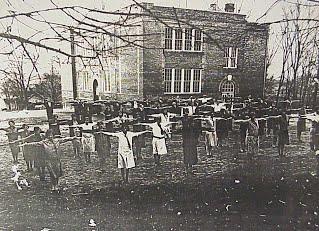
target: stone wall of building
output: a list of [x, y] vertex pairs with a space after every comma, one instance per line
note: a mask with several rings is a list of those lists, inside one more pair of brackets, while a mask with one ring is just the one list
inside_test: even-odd
[[163, 36], [162, 25], [160, 22], [156, 21], [152, 18], [144, 18], [143, 23], [143, 32], [144, 34], [148, 33], [151, 36], [144, 36], [143, 46], [148, 49], [143, 49], [143, 82], [144, 90], [143, 94], [144, 98], [150, 98], [158, 96], [163, 94], [163, 71], [164, 63], [163, 65], [164, 58], [163, 49]]
[[[260, 26], [252, 23], [248, 23], [243, 15], [237, 14], [180, 9], [176, 9], [177, 17], [181, 20], [177, 22], [175, 12], [171, 8], [154, 6], [151, 4], [149, 8], [155, 14], [165, 19], [166, 16], [165, 25], [152, 18], [145, 19], [144, 28], [144, 33], [157, 33], [157, 35], [147, 37], [147, 40], [143, 43], [148, 47], [160, 47], [163, 49], [152, 49], [144, 50], [144, 96], [163, 96], [163, 73], [165, 67], [172, 68], [182, 68], [186, 69], [203, 68], [202, 77], [202, 95], [207, 95], [217, 97], [221, 97], [220, 88], [220, 83], [229, 75], [233, 75], [233, 80], [236, 84], [236, 96], [246, 96], [250, 94], [254, 96], [262, 96], [264, 85], [265, 62], [268, 36], [268, 28], [264, 26]], [[192, 52], [164, 50], [164, 30], [167, 25], [174, 28], [189, 28], [190, 24], [205, 30], [204, 37], [203, 52]], [[224, 47], [227, 46], [238, 47], [238, 63], [237, 68], [225, 68]], [[190, 20], [183, 23], [183, 19]]]

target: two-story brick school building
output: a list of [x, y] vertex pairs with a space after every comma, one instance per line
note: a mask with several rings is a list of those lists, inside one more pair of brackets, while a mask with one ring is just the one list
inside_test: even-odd
[[[184, 9], [158, 6], [150, 3], [144, 3], [135, 7], [140, 13], [126, 19], [125, 23], [136, 26], [127, 27], [113, 26], [112, 31], [117, 34], [136, 42], [139, 46], [128, 46], [120, 38], [100, 38], [99, 43], [102, 48], [118, 47], [94, 64], [90, 66], [77, 62], [78, 84], [79, 99], [90, 99], [97, 98], [104, 99], [116, 99], [120, 100], [162, 97], [201, 95], [213, 96], [218, 98], [227, 96], [232, 97], [253, 95], [262, 98], [265, 80], [265, 62], [267, 54], [268, 26], [247, 22], [245, 15], [234, 13], [234, 4], [226, 4], [225, 11]], [[62, 85], [64, 100], [70, 99], [72, 88]]]

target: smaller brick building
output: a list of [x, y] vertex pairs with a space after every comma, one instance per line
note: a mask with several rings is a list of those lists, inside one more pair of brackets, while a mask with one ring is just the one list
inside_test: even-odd
[[[108, 51], [113, 47], [118, 49], [108, 52], [99, 60], [94, 62], [90, 61], [90, 65], [84, 65], [79, 61], [77, 65], [79, 98], [94, 99], [92, 98], [126, 100], [159, 97], [166, 97], [198, 95], [212, 96], [217, 98], [226, 97], [249, 96], [262, 97], [265, 83], [265, 62], [267, 54], [268, 26], [248, 22], [245, 15], [234, 13], [233, 6], [229, 4], [225, 11], [184, 9], [158, 6], [148, 3], [144, 3], [134, 7], [135, 11], [140, 12], [124, 22], [131, 27], [114, 26], [107, 28], [119, 36], [115, 38], [97, 35], [99, 47]], [[71, 89], [63, 88], [64, 99], [69, 98]], [[136, 46], [131, 46], [127, 41], [123, 41], [120, 36], [134, 42]]]

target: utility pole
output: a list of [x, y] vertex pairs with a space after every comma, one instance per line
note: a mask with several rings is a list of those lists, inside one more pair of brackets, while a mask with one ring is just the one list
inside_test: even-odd
[[70, 30], [70, 34], [71, 48], [71, 55], [72, 55], [71, 59], [72, 73], [72, 81], [73, 95], [73, 99], [76, 100], [77, 100], [78, 96], [77, 89], [77, 80], [76, 65], [76, 61], [75, 54], [76, 56], [75, 49], [74, 32], [74, 30], [71, 26]]
[[53, 77], [54, 73], [53, 60], [51, 58], [51, 74]]

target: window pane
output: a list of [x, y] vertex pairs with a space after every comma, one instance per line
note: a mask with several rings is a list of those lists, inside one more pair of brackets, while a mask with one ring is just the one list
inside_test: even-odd
[[193, 84], [193, 92], [198, 93], [200, 92], [200, 86], [201, 74], [201, 70], [197, 70], [199, 69], [195, 70], [194, 69]]
[[121, 82], [119, 74], [118, 69], [115, 69], [114, 72], [114, 76], [116, 80], [117, 92], [120, 92], [121, 90], [121, 85], [120, 87], [121, 83]]
[[83, 72], [82, 77], [82, 89], [85, 90], [86, 90], [85, 79], [85, 75]]
[[171, 92], [172, 78], [172, 69], [165, 69], [164, 76], [164, 91], [165, 93], [169, 93]]
[[188, 50], [192, 50], [192, 29], [185, 29], [185, 48], [183, 49]]
[[182, 50], [182, 40], [176, 40], [175, 43], [175, 50]]
[[172, 40], [170, 39], [165, 39], [165, 49], [170, 49], [171, 51], [172, 47]]
[[181, 29], [177, 29], [176, 31], [175, 29], [175, 50], [182, 50], [182, 37], [183, 33]]
[[199, 30], [195, 30], [195, 35], [194, 50], [197, 51], [201, 51], [202, 49], [202, 32]]
[[88, 72], [84, 71], [86, 72], [83, 72], [83, 88], [84, 90], [88, 90]]
[[110, 92], [111, 91], [110, 78], [110, 74], [106, 72], [104, 72], [104, 83], [105, 81], [104, 85], [105, 83], [104, 87], [105, 85], [105, 90], [106, 92]]
[[195, 93], [199, 93], [200, 91], [200, 83], [198, 82], [194, 82], [193, 88], [193, 92]]
[[165, 28], [165, 49], [172, 49], [172, 44], [173, 30], [170, 28]]
[[173, 32], [172, 28], [165, 28], [165, 38], [172, 39]]
[[234, 58], [236, 57], [237, 49], [234, 47], [232, 47], [231, 52], [231, 57], [235, 57]]
[[175, 35], [176, 39], [182, 39], [182, 29], [176, 29], [175, 31]]
[[224, 53], [225, 61], [225, 67], [230, 67], [230, 63], [229, 58], [230, 47], [225, 47]]
[[225, 67], [229, 67], [230, 66], [229, 57], [225, 57]]
[[232, 47], [231, 56], [231, 67], [236, 68], [237, 68], [237, 64], [238, 50], [236, 47]]
[[236, 66], [236, 58], [230, 58], [230, 63], [231, 61], [230, 66], [231, 67], [235, 68]]
[[102, 83], [102, 88], [104, 92], [108, 90], [105, 89], [107, 89], [107, 85], [106, 72], [104, 71], [102, 72], [101, 73], [101, 77], [103, 82]]
[[197, 41], [201, 41], [202, 39], [202, 32], [199, 30], [195, 30], [195, 40]]
[[188, 40], [192, 40], [192, 29], [185, 29], [185, 39]]
[[229, 57], [229, 53], [230, 47], [225, 47], [224, 52], [224, 57], [227, 58]]
[[185, 41], [185, 50], [192, 50], [192, 42], [190, 41]]
[[192, 50], [192, 29], [185, 29], [185, 48], [183, 49], [188, 50]]
[[195, 41], [194, 44], [194, 50], [197, 51], [201, 51], [202, 49], [202, 42], [200, 41]]
[[175, 72], [174, 87], [174, 92], [176, 93], [180, 93], [181, 91], [181, 79], [182, 73], [181, 69], [176, 69]]
[[188, 93], [191, 92], [191, 87], [190, 89], [191, 83], [191, 70], [184, 70], [184, 92]]

